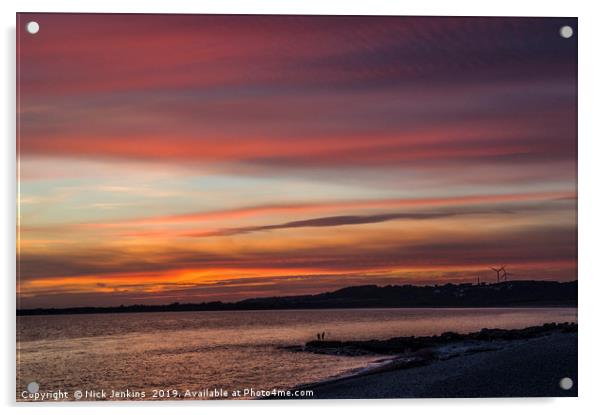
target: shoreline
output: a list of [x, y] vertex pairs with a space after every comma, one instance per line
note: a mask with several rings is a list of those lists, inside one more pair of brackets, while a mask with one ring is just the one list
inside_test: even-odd
[[546, 309], [565, 308], [578, 309], [576, 304], [570, 304], [554, 303], [552, 304], [522, 304], [500, 305], [458, 306], [443, 305], [441, 306], [413, 306], [371, 307], [367, 306], [363, 307], [335, 307], [313, 308], [263, 308], [241, 309], [201, 310], [172, 310], [150, 311], [115, 311], [107, 312], [103, 311], [95, 312], [76, 312], [70, 313], [66, 312], [50, 313], [28, 313], [32, 310], [17, 310], [16, 317], [20, 318], [25, 317], [48, 317], [102, 315], [144, 314], [188, 313], [211, 313], [252, 312], [273, 311], [284, 312], [307, 311], [330, 311], [353, 310], [403, 310], [407, 309], [426, 310], [431, 309], [435, 310], [446, 309], [460, 310], [483, 309]]
[[514, 280], [494, 283], [452, 283], [429, 285], [362, 285], [345, 287], [325, 293], [251, 298], [234, 301], [207, 301], [199, 303], [137, 304], [102, 306], [85, 305], [62, 307], [51, 306], [41, 307], [19, 307], [16, 311], [17, 316], [41, 315], [112, 314], [154, 312], [221, 311], [288, 310], [308, 310], [380, 308], [483, 308], [500, 307], [504, 308], [537, 307], [577, 307], [577, 281]]
[[[315, 396], [304, 399], [359, 399], [382, 398], [495, 397], [535, 396], [540, 397], [577, 396], [577, 323], [553, 323], [509, 332], [534, 331], [533, 335], [504, 339], [497, 338], [487, 341], [464, 340], [445, 343], [431, 349], [386, 356], [363, 368], [320, 381], [295, 386], [292, 391], [313, 390]], [[496, 373], [502, 379], [507, 378], [508, 389], [492, 387], [490, 373]], [[562, 377], [571, 377], [576, 385], [570, 390], [562, 390], [557, 384]], [[476, 377], [471, 372], [478, 372], [477, 380], [463, 386], [464, 377]], [[529, 371], [529, 365], [545, 369], [546, 375]], [[401, 380], [403, 384], [400, 388], [391, 387]], [[469, 372], [467, 376], [457, 375], [463, 371]], [[455, 368], [456, 371], [447, 372], [445, 368]], [[519, 364], [512, 364], [510, 360], [517, 360]], [[499, 334], [507, 331], [499, 329]], [[469, 338], [475, 333], [468, 333]]]

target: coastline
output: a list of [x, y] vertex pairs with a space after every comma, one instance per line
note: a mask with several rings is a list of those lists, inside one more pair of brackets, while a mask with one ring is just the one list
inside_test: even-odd
[[291, 296], [250, 298], [233, 302], [216, 301], [199, 303], [137, 304], [114, 306], [75, 306], [64, 308], [17, 308], [16, 316], [79, 314], [113, 314], [155, 312], [220, 311], [301, 310], [407, 308], [474, 308], [577, 307], [577, 281], [516, 280], [493, 283], [466, 283], [425, 286], [403, 285], [384, 286], [370, 285], [345, 287], [331, 292]]
[[[298, 385], [293, 390], [313, 390], [313, 396], [306, 399], [435, 398], [439, 397], [456, 398], [481, 397], [578, 397], [577, 372], [577, 331], [576, 331], [557, 330], [527, 338], [507, 340], [495, 340], [478, 344], [454, 343], [437, 350], [430, 350], [426, 353], [385, 356], [376, 364], [340, 376], [309, 384]], [[560, 379], [570, 377], [575, 382], [571, 390], [563, 390], [559, 385]]]

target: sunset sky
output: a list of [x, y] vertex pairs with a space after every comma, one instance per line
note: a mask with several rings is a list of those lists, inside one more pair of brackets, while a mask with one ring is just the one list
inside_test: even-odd
[[[572, 280], [576, 278], [577, 38], [561, 38], [559, 28], [569, 23], [577, 34], [577, 19], [150, 15], [19, 14], [17, 23], [19, 192], [18, 293], [19, 308], [233, 300], [251, 297], [322, 292], [357, 284], [424, 284], [496, 280], [490, 267], [505, 264], [513, 279]], [[25, 24], [33, 19], [41, 24], [39, 34], [27, 34]]]

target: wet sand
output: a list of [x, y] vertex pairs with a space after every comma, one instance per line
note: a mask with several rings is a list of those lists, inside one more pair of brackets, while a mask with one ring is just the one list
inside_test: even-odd
[[[443, 397], [452, 398], [475, 397], [536, 397], [577, 396], [577, 333], [555, 333], [547, 336], [524, 340], [509, 342], [500, 349], [455, 357], [424, 366], [392, 370], [380, 373], [362, 374], [347, 378], [320, 383], [310, 387], [314, 392], [314, 399], [346, 399], [385, 398], [430, 398]], [[569, 376], [574, 382], [572, 389], [567, 391], [560, 388], [559, 380]]]

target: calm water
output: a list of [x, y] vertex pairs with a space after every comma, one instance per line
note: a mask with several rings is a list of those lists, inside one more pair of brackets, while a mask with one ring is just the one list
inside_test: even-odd
[[326, 331], [326, 339], [383, 339], [397, 336], [438, 334], [445, 331], [469, 332], [485, 328], [518, 328], [550, 322], [576, 322], [578, 313], [575, 308], [485, 309], [378, 309], [157, 313], [18, 317], [17, 368], [17, 398], [30, 381], [38, 381], [41, 390], [108, 389], [146, 390], [148, 398], [150, 389], [204, 390], [208, 388], [238, 389], [251, 388], [258, 389], [289, 388], [295, 385], [321, 380], [362, 368], [376, 361], [375, 357], [340, 357], [289, 352], [278, 347], [300, 344], [315, 338], [317, 332]]

